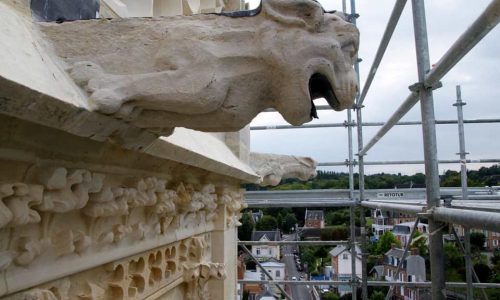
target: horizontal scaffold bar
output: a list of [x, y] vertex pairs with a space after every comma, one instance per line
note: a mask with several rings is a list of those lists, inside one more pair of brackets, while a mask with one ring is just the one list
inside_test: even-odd
[[[281, 285], [285, 284], [294, 285], [315, 285], [313, 286], [324, 285], [338, 286], [349, 285], [354, 285], [358, 286], [360, 282], [342, 281], [320, 280], [302, 280], [298, 281], [292, 280], [246, 280], [238, 280], [238, 283], [243, 284], [277, 284]], [[368, 286], [397, 286], [430, 288], [433, 282], [412, 282], [390, 281], [367, 281]], [[477, 288], [500, 288], [500, 283], [473, 283], [473, 286]], [[464, 282], [447, 282], [446, 285], [449, 288], [466, 288], [468, 283]]]
[[341, 245], [345, 245], [350, 243], [350, 241], [238, 241], [239, 246], [240, 245], [247, 245], [251, 246], [266, 245], [272, 246], [283, 245], [314, 245], [319, 246], [323, 245], [328, 246]]
[[[377, 165], [375, 166], [384, 165], [396, 165], [419, 164], [423, 164], [426, 162], [422, 160], [402, 160], [398, 161], [364, 161], [363, 164], [366, 165]], [[465, 160], [465, 163], [500, 163], [500, 158], [488, 158], [484, 159], [469, 159]], [[333, 166], [348, 166], [350, 162], [346, 161], [334, 162], [322, 162], [318, 163], [318, 167]], [[454, 159], [456, 160], [439, 160], [438, 162], [441, 164], [450, 164], [461, 163], [464, 161]], [[353, 163], [356, 165], [359, 163], [355, 160]]]
[[[286, 129], [298, 129], [321, 128], [334, 128], [336, 127], [341, 128], [350, 126], [354, 127], [358, 124], [355, 122], [347, 123], [349, 122], [343, 122], [341, 123], [335, 123], [313, 124], [307, 124], [299, 126], [285, 125], [275, 125], [253, 126], [250, 127], [250, 130], [263, 130]], [[500, 119], [469, 119], [464, 121], [464, 123], [469, 124], [479, 124], [500, 123]], [[420, 121], [402, 121], [404, 122], [399, 122], [393, 125], [406, 126], [416, 125], [420, 125], [423, 123]], [[383, 126], [387, 123], [381, 122], [363, 122], [361, 126], [370, 127]], [[459, 122], [456, 120], [436, 120], [435, 124], [441, 125], [456, 124]]]

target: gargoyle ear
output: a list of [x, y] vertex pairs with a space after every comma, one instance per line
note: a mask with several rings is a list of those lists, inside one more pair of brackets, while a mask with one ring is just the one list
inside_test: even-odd
[[321, 24], [324, 20], [324, 10], [320, 4], [312, 0], [262, 0], [262, 11], [273, 20], [288, 25], [305, 27], [311, 30], [318, 29]]

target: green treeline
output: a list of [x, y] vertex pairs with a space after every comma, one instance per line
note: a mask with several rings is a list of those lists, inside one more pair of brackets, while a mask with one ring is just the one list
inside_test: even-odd
[[[348, 173], [328, 171], [318, 171], [318, 176], [307, 182], [302, 182], [295, 179], [284, 179], [281, 184], [275, 187], [261, 187], [257, 185], [246, 185], [247, 190], [291, 190], [314, 189], [348, 189], [349, 183], [349, 177]], [[365, 176], [365, 189], [372, 189], [414, 188], [425, 188], [425, 175], [422, 173], [417, 173], [413, 175], [379, 173]], [[494, 165], [490, 167], [482, 167], [478, 170], [470, 170], [467, 172], [468, 178], [468, 185], [471, 187], [500, 186], [500, 165]], [[460, 187], [460, 172], [448, 170], [441, 175], [440, 178], [442, 187]], [[354, 174], [354, 178], [355, 188], [358, 188], [358, 174]]]

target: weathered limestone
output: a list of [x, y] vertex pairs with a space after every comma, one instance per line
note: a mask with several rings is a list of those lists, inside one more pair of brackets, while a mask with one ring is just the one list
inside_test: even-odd
[[[182, 17], [79, 21], [60, 24], [37, 24], [32, 22], [28, 0], [8, 0], [0, 3], [0, 167], [0, 296], [9, 299], [98, 299], [233, 300], [236, 295], [236, 228], [245, 205], [241, 184], [259, 182], [259, 176], [247, 165], [249, 149], [249, 129], [238, 133], [210, 135], [180, 127], [222, 132], [243, 128], [259, 111], [269, 107], [277, 108], [290, 122], [297, 124], [308, 121], [314, 114], [312, 99], [323, 96], [338, 110], [350, 106], [356, 89], [352, 66], [357, 50], [357, 30], [336, 14], [326, 13], [313, 1], [266, 0], [258, 16], [236, 18], [220, 15]], [[118, 16], [140, 3], [150, 3], [153, 10], [144, 15], [170, 15], [175, 5], [182, 4], [183, 14], [236, 5], [239, 1], [197, 0], [123, 1], [122, 10], [104, 6], [108, 13]], [[294, 171], [298, 161], [275, 158], [273, 163], [283, 166], [262, 176], [271, 182], [287, 176], [307, 176], [315, 162], [300, 159], [307, 167]]]
[[88, 93], [90, 109], [114, 116], [138, 127], [168, 134], [173, 127], [179, 126], [204, 131], [236, 131], [248, 124], [259, 112], [267, 108], [276, 108], [290, 124], [298, 125], [309, 121], [316, 114], [311, 100], [324, 96], [335, 110], [350, 107], [358, 88], [352, 64], [356, 58], [358, 46], [358, 30], [336, 13], [325, 13], [319, 4], [310, 0], [291, 1], [279, 0], [264, 0], [260, 13], [253, 17], [229, 17], [221, 15], [206, 15], [145, 19], [141, 18], [127, 19], [79, 21], [60, 24], [40, 24], [43, 32], [53, 43], [57, 55], [66, 61], [70, 77]]
[[[0, 233], [4, 242], [0, 251], [0, 271], [5, 279], [4, 286], [0, 288], [0, 295], [9, 294], [29, 287], [113, 261], [113, 267], [105, 266], [93, 271], [81, 273], [66, 280], [73, 286], [64, 292], [71, 298], [96, 290], [101, 296], [87, 294], [86, 299], [118, 299], [143, 298], [167, 284], [164, 279], [175, 278], [188, 284], [190, 290], [186, 299], [208, 299], [199, 295], [206, 292], [206, 283], [211, 277], [223, 279], [225, 272], [223, 265], [213, 262], [211, 252], [205, 254], [204, 249], [211, 249], [210, 235], [200, 238], [192, 236], [217, 230], [223, 233], [238, 225], [239, 212], [245, 207], [240, 189], [224, 185], [217, 187], [212, 184], [170, 183], [165, 179], [154, 177], [136, 178], [126, 175], [96, 173], [85, 169], [67, 169], [63, 167], [43, 167], [33, 166], [27, 170], [25, 182], [0, 183]], [[127, 258], [126, 267], [115, 260], [142, 252], [139, 258]], [[46, 293], [39, 286], [28, 294], [51, 293], [50, 288]], [[78, 282], [83, 281], [89, 283], [85, 289]], [[168, 254], [175, 256], [168, 259], [162, 258]], [[176, 246], [174, 242], [187, 239]], [[149, 250], [159, 246], [163, 249]], [[222, 220], [219, 227], [216, 220]], [[7, 174], [1, 174], [4, 180]], [[103, 276], [108, 279], [102, 282]], [[175, 273], [180, 275], [171, 277]]]
[[305, 181], [314, 178], [316, 175], [316, 170], [317, 162], [309, 157], [300, 157], [289, 155], [285, 155], [250, 152], [250, 164], [257, 174], [261, 176], [261, 185], [265, 186], [268, 185], [275, 186], [279, 184], [282, 179], [295, 178]]

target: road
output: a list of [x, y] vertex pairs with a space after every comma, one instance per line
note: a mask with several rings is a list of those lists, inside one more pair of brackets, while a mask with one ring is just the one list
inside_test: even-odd
[[[287, 277], [288, 280], [295, 276], [299, 281], [301, 273], [298, 272], [295, 261], [294, 262], [293, 248], [298, 250], [298, 246], [294, 245], [283, 245], [283, 256], [282, 261], [285, 265]], [[312, 300], [310, 288], [304, 285], [290, 285], [290, 289], [293, 300]], [[294, 240], [295, 235], [284, 235], [283, 238], [285, 240]]]

